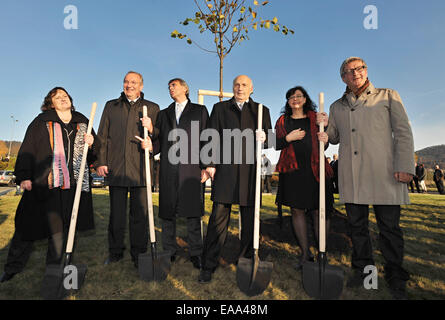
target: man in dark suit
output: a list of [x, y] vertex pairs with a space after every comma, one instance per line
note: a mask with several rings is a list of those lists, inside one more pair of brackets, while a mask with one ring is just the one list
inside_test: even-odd
[[[153, 146], [154, 154], [160, 153], [160, 175], [159, 216], [162, 222], [162, 243], [164, 251], [170, 253], [172, 262], [175, 261], [175, 254], [177, 249], [176, 236], [176, 217], [186, 217], [190, 258], [195, 268], [200, 269], [201, 265], [202, 242], [201, 225], [201, 217], [204, 211], [203, 204], [203, 184], [209, 177], [199, 158], [201, 146], [200, 137], [201, 132], [206, 128], [209, 117], [208, 111], [205, 106], [192, 103], [189, 99], [189, 89], [187, 83], [182, 79], [176, 78], [169, 81], [169, 92], [174, 102], [168, 107], [159, 113], [155, 126], [159, 134], [153, 137]], [[147, 119], [143, 119], [143, 126], [146, 126]]]
[[108, 231], [109, 256], [105, 264], [116, 262], [122, 259], [125, 248], [124, 241], [128, 191], [130, 195], [130, 205], [129, 222], [131, 253], [132, 260], [137, 268], [139, 254], [146, 252], [148, 240], [147, 219], [147, 200], [144, 164], [144, 152], [135, 136], [143, 136], [143, 128], [141, 122], [143, 106], [147, 106], [150, 122], [148, 130], [152, 135], [156, 133], [152, 125], [156, 120], [159, 109], [159, 105], [144, 99], [142, 74], [131, 71], [126, 74], [123, 84], [123, 91], [118, 99], [111, 100], [106, 103], [99, 126], [98, 135], [101, 145], [96, 168], [98, 175], [106, 177], [108, 182], [110, 194], [110, 217]]
[[[251, 79], [244, 75], [239, 75], [233, 82], [234, 98], [215, 104], [211, 113], [209, 127], [215, 130], [219, 137], [218, 149], [220, 157], [212, 164], [207, 167], [207, 171], [212, 179], [212, 196], [213, 206], [207, 230], [202, 258], [202, 268], [198, 281], [202, 283], [211, 281], [212, 275], [218, 264], [219, 255], [226, 238], [232, 204], [239, 204], [242, 223], [240, 255], [248, 257], [253, 255], [253, 233], [255, 189], [255, 170], [256, 166], [254, 157], [255, 139], [265, 140], [265, 132], [271, 128], [270, 114], [267, 107], [263, 107], [263, 117], [262, 132], [253, 132], [257, 129], [258, 103], [254, 102], [250, 97], [253, 91], [253, 85]], [[236, 132], [240, 133], [243, 138], [237, 139]], [[231, 132], [231, 136], [227, 137], [227, 131]], [[231, 143], [228, 149], [226, 143]]]

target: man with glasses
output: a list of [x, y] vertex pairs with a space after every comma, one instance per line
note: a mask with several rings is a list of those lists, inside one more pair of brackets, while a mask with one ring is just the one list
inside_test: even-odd
[[324, 139], [332, 144], [339, 144], [339, 188], [340, 202], [345, 203], [353, 248], [352, 257], [352, 266], [353, 272], [347, 283], [348, 288], [363, 286], [364, 268], [369, 265], [374, 265], [373, 252], [368, 227], [368, 206], [373, 205], [379, 231], [379, 246], [385, 261], [385, 278], [395, 299], [406, 299], [405, 287], [410, 275], [402, 268], [404, 242], [400, 222], [400, 205], [409, 204], [408, 191], [406, 185], [414, 176], [414, 152], [412, 132], [406, 112], [399, 95], [396, 90], [375, 88], [368, 78], [367, 65], [361, 58], [352, 57], [345, 60], [340, 69], [341, 78], [347, 86], [344, 95], [330, 106], [329, 122], [324, 114], [323, 120], [328, 127]]
[[125, 247], [124, 242], [128, 191], [130, 195], [130, 203], [129, 222], [131, 253], [133, 263], [137, 268], [139, 254], [146, 252], [148, 240], [147, 219], [147, 200], [146, 187], [152, 186], [145, 186], [144, 152], [135, 136], [143, 137], [143, 128], [141, 122], [143, 114], [143, 106], [146, 105], [148, 110], [149, 123], [147, 124], [149, 133], [154, 134], [157, 129], [153, 127], [159, 111], [159, 105], [144, 99], [142, 74], [131, 71], [126, 74], [123, 84], [123, 91], [119, 98], [107, 102], [104, 108], [97, 135], [100, 142], [100, 151], [95, 165], [98, 175], [106, 177], [108, 182], [110, 194], [110, 217], [108, 231], [109, 256], [105, 264], [113, 263], [122, 259]]

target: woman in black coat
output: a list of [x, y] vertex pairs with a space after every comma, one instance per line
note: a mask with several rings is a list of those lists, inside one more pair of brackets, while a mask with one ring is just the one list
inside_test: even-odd
[[[8, 281], [16, 274], [23, 270], [32, 251], [33, 240], [48, 239], [48, 246], [46, 264], [55, 264], [60, 263], [65, 248], [78, 176], [85, 142], [90, 146], [89, 162], [94, 161], [95, 140], [93, 135], [86, 135], [88, 119], [80, 113], [74, 111], [71, 97], [63, 87], [56, 87], [49, 92], [45, 98], [41, 108], [43, 112], [34, 119], [27, 129], [25, 137], [18, 154], [15, 169], [16, 182], [24, 192], [17, 209], [15, 219], [15, 232], [10, 245], [5, 271], [1, 278], [0, 282]], [[85, 170], [79, 207], [77, 225], [77, 230], [88, 230], [94, 228], [93, 211], [89, 171]]]

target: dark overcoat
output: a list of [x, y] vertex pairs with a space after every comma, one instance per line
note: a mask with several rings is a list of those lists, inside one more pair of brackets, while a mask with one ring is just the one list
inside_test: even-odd
[[[255, 131], [258, 125], [258, 103], [254, 101], [250, 98], [248, 103], [243, 106], [242, 111], [238, 107], [234, 98], [215, 104], [210, 116], [209, 128], [217, 130], [219, 134], [219, 161], [214, 165], [216, 169], [214, 180], [212, 184], [212, 201], [220, 203], [231, 204], [238, 204], [242, 206], [254, 206], [255, 196], [255, 181], [256, 167], [255, 150], [256, 146], [255, 137]], [[263, 105], [263, 114], [262, 129], [267, 133], [271, 128], [271, 123], [269, 109]], [[235, 142], [236, 131], [246, 132], [245, 129], [250, 129], [250, 135], [246, 135], [247, 139], [242, 138], [242, 143], [238, 144]], [[228, 137], [229, 131], [223, 129], [228, 129], [233, 133], [232, 138]], [[250, 143], [245, 142], [250, 139]]]
[[[154, 141], [154, 155], [160, 152], [159, 203], [159, 216], [164, 219], [169, 219], [174, 218], [176, 214], [182, 217], [200, 217], [204, 211], [202, 207], [203, 201], [202, 197], [201, 170], [205, 168], [200, 161], [199, 154], [201, 149], [200, 134], [207, 127], [209, 116], [208, 112], [205, 106], [192, 103], [188, 101], [177, 124], [174, 102], [165, 109], [159, 112], [155, 127], [158, 129], [159, 133]], [[181, 146], [178, 152], [173, 153], [174, 147]], [[182, 134], [178, 135], [173, 131], [176, 129], [181, 130]], [[184, 162], [180, 157], [184, 156]], [[178, 141], [175, 137], [180, 137]]]
[[144, 151], [135, 136], [143, 137], [143, 129], [140, 118], [142, 118], [143, 110], [143, 106], [146, 105], [148, 110], [148, 116], [154, 125], [159, 111], [159, 106], [151, 101], [145, 100], [143, 93], [134, 105], [130, 107], [130, 103], [123, 92], [118, 99], [111, 100], [107, 102], [104, 108], [99, 127], [98, 133], [98, 137], [100, 141], [100, 150], [95, 167], [104, 166], [108, 166], [107, 183], [111, 186], [134, 187], [146, 185], [145, 176]]
[[[16, 212], [15, 221], [15, 231], [20, 234], [23, 240], [37, 240], [47, 238], [51, 235], [46, 209], [50, 196], [48, 185], [48, 176], [51, 170], [53, 158], [53, 153], [50, 143], [48, 130], [46, 124], [48, 121], [61, 122], [55, 111], [51, 110], [42, 113], [34, 119], [28, 127], [22, 144], [19, 151], [15, 167], [16, 182], [18, 185], [25, 180], [31, 180], [33, 188], [29, 191], [25, 190], [20, 201]], [[77, 230], [88, 230], [94, 228], [94, 221], [91, 190], [87, 192], [82, 191], [79, 206], [77, 222]], [[83, 114], [73, 111], [71, 123], [88, 123], [88, 119]], [[96, 150], [98, 149], [98, 142], [95, 136], [95, 141], [88, 155], [88, 163], [94, 162]], [[77, 187], [72, 184], [71, 188]]]

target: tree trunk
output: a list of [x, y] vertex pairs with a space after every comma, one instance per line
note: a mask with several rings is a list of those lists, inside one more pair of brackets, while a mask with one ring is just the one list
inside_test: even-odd
[[220, 83], [219, 88], [220, 94], [219, 98], [221, 102], [223, 99], [223, 61], [224, 57], [222, 56], [220, 56], [220, 62], [219, 77], [219, 81]]

